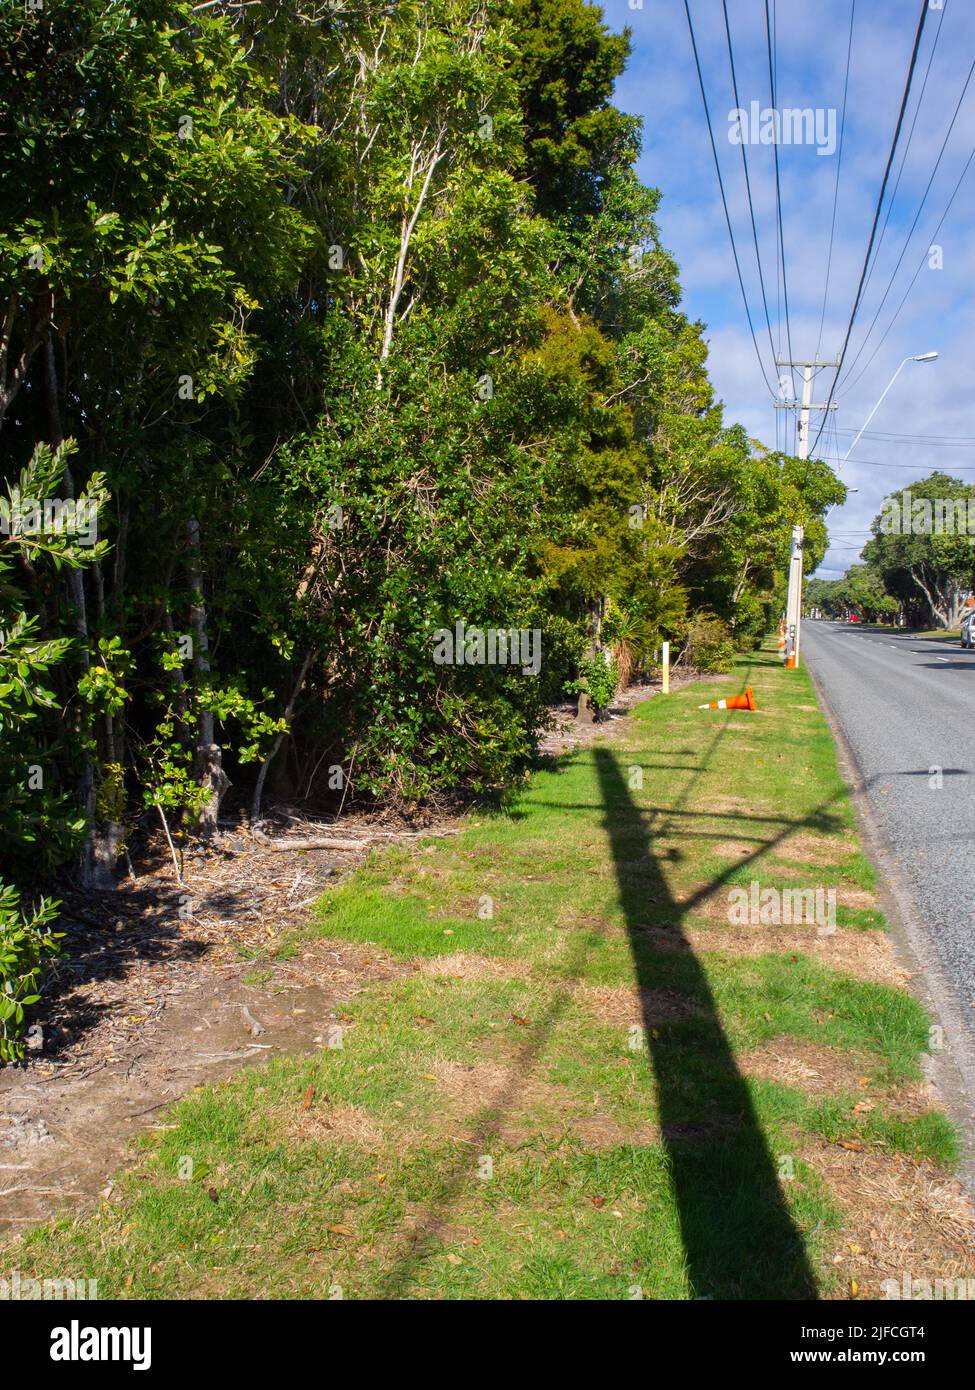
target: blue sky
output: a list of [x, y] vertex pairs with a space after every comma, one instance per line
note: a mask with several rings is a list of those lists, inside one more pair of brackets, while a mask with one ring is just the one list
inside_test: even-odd
[[[817, 452], [834, 460], [845, 452], [903, 357], [934, 349], [942, 355], [935, 364], [908, 363], [839, 476], [860, 491], [831, 516], [831, 547], [818, 573], [831, 578], [854, 562], [885, 494], [938, 467], [975, 484], [975, 406], [971, 325], [975, 279], [975, 161], [939, 233], [934, 232], [975, 143], [975, 75], [889, 294], [857, 365], [849, 369], [889, 285], [975, 56], [975, 4], [970, 0], [935, 1], [930, 9], [888, 198], [911, 137], [885, 234], [862, 302], [837, 394], [836, 433], [824, 433]], [[617, 105], [644, 118], [641, 177], [664, 193], [659, 219], [663, 240], [680, 265], [685, 311], [707, 323], [711, 375], [729, 418], [769, 445], [776, 442], [775, 414], [749, 335], [720, 199], [682, 0], [605, 0], [602, 9], [611, 28], [631, 27], [634, 54], [616, 90]], [[834, 357], [840, 346], [854, 298], [920, 13], [918, 0], [857, 0], [830, 282], [819, 356]], [[778, 146], [793, 357], [813, 357], [820, 334], [838, 155], [819, 155], [814, 145]], [[852, 0], [776, 0], [778, 106], [833, 110], [839, 134]], [[751, 232], [740, 148], [729, 139], [729, 114], [735, 104], [720, 0], [692, 0], [691, 6], [725, 186], [758, 343], [770, 375], [773, 369]], [[764, 0], [728, 0], [741, 106], [770, 105]], [[749, 144], [747, 151], [774, 345], [788, 356], [776, 291], [774, 164], [771, 146]], [[882, 437], [890, 434], [968, 438], [970, 445], [913, 442]], [[924, 264], [899, 316], [880, 341], [922, 259]], [[819, 373], [815, 399], [825, 399], [833, 373]], [[930, 267], [927, 252], [932, 243], [941, 248], [942, 269]]]

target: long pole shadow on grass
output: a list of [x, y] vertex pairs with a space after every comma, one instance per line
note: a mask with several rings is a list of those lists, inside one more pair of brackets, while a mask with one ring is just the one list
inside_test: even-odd
[[[744, 1084], [727, 1043], [702, 968], [691, 955], [692, 986], [699, 982], [698, 999], [710, 1001], [708, 1032], [718, 1037], [718, 1056], [709, 1058], [717, 1067], [725, 1057], [727, 1111], [738, 1132], [736, 1150], [716, 1149], [715, 1172], [694, 1175], [693, 1156], [700, 1166], [700, 1146], [675, 1162], [674, 1152], [690, 1138], [683, 1116], [664, 1126], [693, 1293], [699, 1296], [816, 1298], [816, 1288], [802, 1240], [784, 1204], [770, 1156]], [[489, 1151], [585, 975], [590, 953], [588, 934], [570, 950], [560, 969], [561, 985], [516, 1054], [507, 1085], [480, 1113], [459, 1152], [446, 1166], [439, 1187], [405, 1239], [400, 1240], [379, 1282], [378, 1298], [407, 1298], [422, 1267], [447, 1225], [452, 1206], [472, 1181], [472, 1155]], [[639, 940], [645, 886], [639, 902], [630, 902], [623, 865], [632, 863], [634, 851], [633, 827], [637, 825], [645, 860], [661, 887], [651, 895], [676, 907], [655, 861], [643, 815], [632, 801], [610, 750], [598, 747], [593, 750], [599, 783], [638, 979], [654, 975], [648, 951]], [[756, 850], [679, 906], [685, 917], [744, 864], [755, 864], [800, 829], [830, 830], [829, 809], [836, 796], [798, 821], [748, 814], [746, 820], [780, 825], [778, 833], [759, 841]], [[647, 1030], [658, 1081], [662, 1119], [668, 1109], [677, 1113], [684, 1079], [662, 1067], [662, 1048], [652, 1036], [656, 1021]], [[709, 768], [712, 755], [729, 728], [724, 723], [706, 748], [676, 804], [659, 811], [664, 818], [706, 815], [684, 809], [697, 778]], [[747, 1199], [731, 1224], [732, 1209], [723, 1205], [734, 1189]], [[566, 801], [558, 803], [565, 811], [593, 809]], [[723, 1174], [731, 1158], [731, 1182]], [[752, 1152], [741, 1149], [745, 1137]], [[730, 1245], [731, 1257], [719, 1253]], [[614, 813], [620, 813], [614, 836]]]
[[[746, 1133], [759, 1154], [735, 1153], [734, 1158], [749, 1178], [739, 1227], [730, 1226], [723, 1205], [728, 1183], [715, 1183], [712, 1173], [704, 1173], [703, 1185], [690, 1182], [690, 1164], [671, 1162], [692, 1290], [699, 1295], [735, 1297], [816, 1297], [815, 1282], [805, 1257], [803, 1243], [786, 1210], [748, 1094], [725, 1041], [712, 999], [709, 1031], [716, 1031], [728, 1064], [725, 1073], [732, 1082], [731, 1112], [739, 1130], [742, 1096], [752, 1122]], [[489, 1152], [585, 976], [591, 952], [589, 932], [570, 949], [560, 969], [561, 985], [540, 1017], [533, 1022], [511, 1065], [508, 1083], [478, 1115], [458, 1154], [447, 1163], [438, 1188], [406, 1238], [400, 1240], [380, 1281], [377, 1296], [382, 1299], [409, 1297], [422, 1267], [448, 1225], [453, 1205], [472, 1182], [472, 1155]], [[618, 878], [625, 878], [621, 866], [632, 864], [634, 823], [646, 848], [645, 861], [655, 864], [642, 814], [634, 805], [609, 749], [593, 750], [607, 823], [618, 810], [621, 818], [613, 849]], [[755, 864], [802, 829], [829, 830], [832, 798], [799, 821], [781, 820], [779, 832], [762, 842], [742, 863]], [[684, 917], [744, 864], [735, 864], [679, 906]], [[688, 1126], [701, 1122], [681, 1117], [663, 1131], [668, 1147], [693, 1138]], [[630, 937], [635, 960], [644, 959], [639, 936], [641, 915], [645, 915], [644, 887], [640, 903], [634, 904]], [[732, 1258], [708, 1262], [706, 1247], [712, 1238], [726, 1244], [740, 1238]], [[648, 1026], [663, 1115], [666, 1086], [662, 1085], [661, 1052]], [[755, 1197], [764, 1191], [774, 1222], [755, 1220]], [[693, 1196], [707, 1189], [714, 1194], [711, 1214]], [[698, 961], [692, 960], [692, 987], [698, 980], [708, 987]], [[649, 959], [637, 965], [638, 978], [654, 975]], [[774, 1254], [767, 1273], [755, 1278], [752, 1264], [769, 1264], [769, 1250]], [[694, 814], [672, 807], [661, 813], [668, 817]], [[676, 906], [665, 888], [655, 896]], [[721, 738], [720, 733], [705, 753], [706, 762]], [[700, 1240], [693, 1237], [703, 1221], [705, 1228]], [[615, 803], [606, 792], [618, 792], [622, 800]], [[706, 1225], [709, 1220], [716, 1224], [710, 1237]], [[694, 1251], [704, 1249], [702, 1258], [691, 1258]], [[680, 800], [685, 803], [691, 789], [687, 787]], [[657, 1021], [648, 1005], [653, 1028]], [[715, 1279], [708, 1274], [713, 1263]]]
[[[683, 921], [705, 892], [682, 904], [673, 899], [640, 808], [634, 802], [613, 752], [599, 746], [593, 750], [604, 805], [604, 824], [610, 843], [640, 999], [649, 1054], [654, 1073], [660, 1121], [693, 1296], [748, 1299], [816, 1298], [816, 1286], [802, 1237], [786, 1207], [775, 1163], [721, 1021], [706, 974], [683, 933]], [[654, 950], [652, 935], [646, 932], [649, 901], [655, 918], [666, 919], [674, 935], [671, 951]], [[664, 1018], [679, 997], [687, 995], [695, 1011], [686, 1017]]]

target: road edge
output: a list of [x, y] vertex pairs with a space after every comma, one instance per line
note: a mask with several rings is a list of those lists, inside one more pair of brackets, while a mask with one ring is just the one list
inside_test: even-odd
[[806, 657], [805, 666], [836, 747], [838, 765], [849, 792], [866, 852], [878, 873], [878, 899], [889, 925], [889, 934], [901, 966], [911, 974], [911, 990], [943, 1029], [946, 1045], [942, 1050], [925, 1054], [922, 1063], [926, 1077], [932, 1083], [943, 1106], [957, 1127], [962, 1152], [956, 1174], [971, 1197], [975, 1198], [975, 1046], [971, 1038], [971, 1030], [924, 927], [920, 911], [870, 805], [864, 773], [811, 662]]

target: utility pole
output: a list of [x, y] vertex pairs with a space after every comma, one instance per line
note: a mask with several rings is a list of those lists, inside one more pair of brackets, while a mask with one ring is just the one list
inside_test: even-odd
[[[787, 669], [797, 669], [799, 662], [800, 635], [804, 554], [804, 526], [797, 523], [793, 528], [786, 616], [786, 641], [785, 656]], [[797, 454], [803, 460], [808, 459], [810, 418], [811, 410], [836, 410], [835, 403], [812, 404], [812, 389], [815, 372], [818, 368], [839, 366], [837, 362], [812, 360], [800, 361], [776, 359], [776, 366], [802, 367], [803, 375], [802, 401], [775, 402], [775, 409], [799, 409]]]

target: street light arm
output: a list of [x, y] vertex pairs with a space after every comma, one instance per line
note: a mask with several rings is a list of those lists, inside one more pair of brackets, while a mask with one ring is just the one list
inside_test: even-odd
[[[842, 468], [871, 421], [905, 365], [909, 361], [924, 362], [934, 360], [939, 356], [935, 351], [919, 355], [910, 355], [904, 358], [898, 367], [852, 442], [849, 448], [837, 465], [837, 472]], [[825, 514], [825, 521], [838, 504], [833, 504]]]
[[864, 432], [896, 380], [900, 372], [908, 361], [925, 362], [936, 360], [939, 354], [934, 351], [916, 355], [909, 355], [905, 357], [898, 367], [845, 454], [839, 463], [838, 469], [844, 465]]
[[910, 354], [900, 364], [854, 439], [846, 453], [840, 461], [838, 468], [842, 467], [845, 463], [863, 434], [899, 375], [904, 366], [909, 361], [914, 360]]

